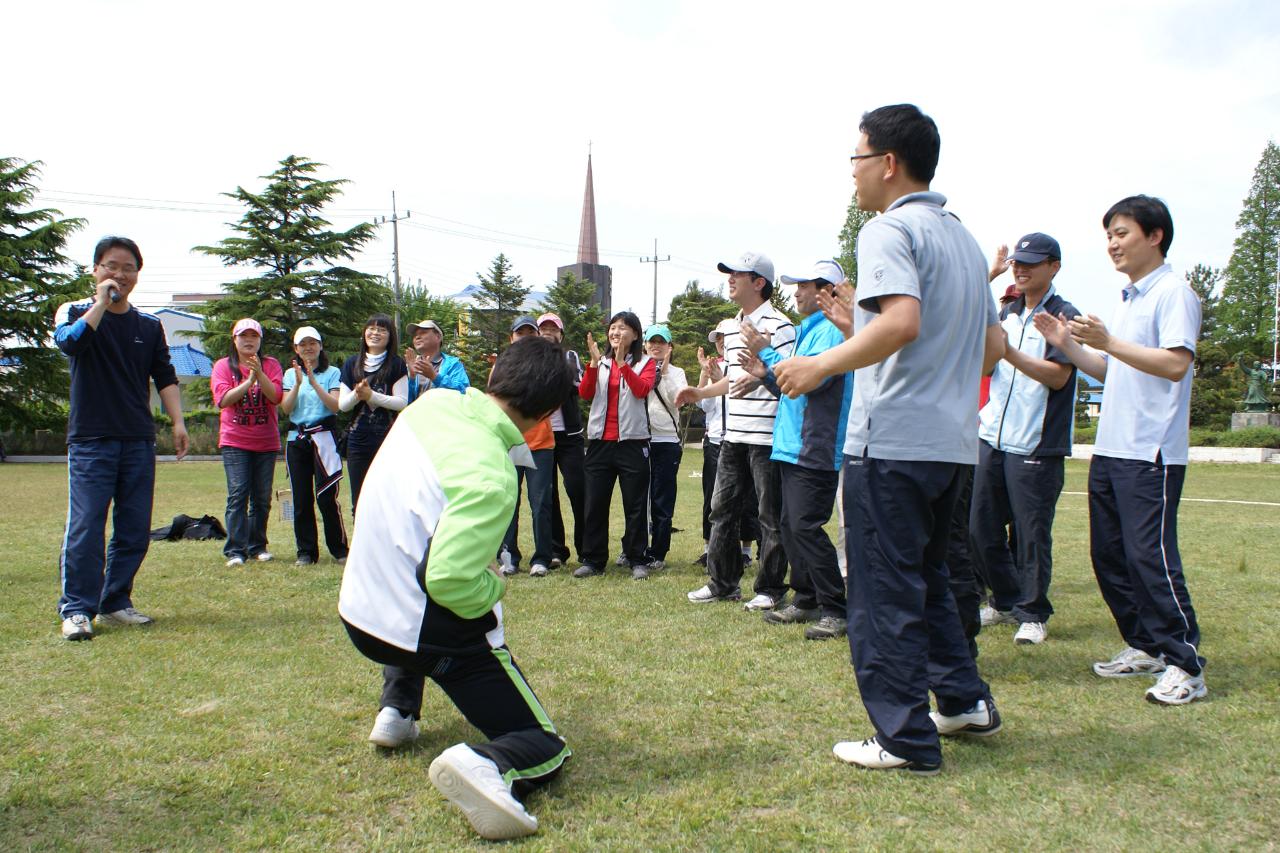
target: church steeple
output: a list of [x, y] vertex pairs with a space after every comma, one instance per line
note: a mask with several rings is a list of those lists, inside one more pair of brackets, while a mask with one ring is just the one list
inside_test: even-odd
[[589, 145], [588, 163], [583, 207], [580, 228], [580, 233], [577, 262], [581, 264], [589, 264], [596, 265], [600, 263], [599, 258], [592, 172], [592, 158]]

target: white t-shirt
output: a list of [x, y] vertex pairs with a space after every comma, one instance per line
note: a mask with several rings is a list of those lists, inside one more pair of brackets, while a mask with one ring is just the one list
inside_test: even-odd
[[[730, 391], [725, 397], [726, 425], [724, 440], [738, 443], [771, 446], [778, 399], [762, 384], [744, 398], [733, 398]], [[735, 319], [740, 323], [748, 318], [757, 330], [768, 337], [768, 343], [785, 359], [793, 354], [796, 333], [794, 325], [786, 316], [779, 314], [767, 300], [749, 315], [739, 312]], [[725, 334], [724, 372], [731, 384], [740, 377], [748, 375], [739, 362], [739, 354], [748, 351], [740, 332], [736, 330]]]

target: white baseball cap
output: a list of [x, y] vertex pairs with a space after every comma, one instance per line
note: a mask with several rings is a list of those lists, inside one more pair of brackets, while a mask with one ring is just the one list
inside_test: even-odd
[[718, 264], [718, 270], [723, 273], [742, 272], [753, 272], [765, 278], [772, 285], [775, 275], [773, 262], [764, 254], [755, 252], [748, 252], [743, 254], [738, 261], [728, 263], [722, 262]]
[[740, 331], [740, 325], [738, 321], [732, 318], [728, 318], [721, 321], [712, 331], [708, 333], [708, 342], [715, 343], [717, 337]]
[[834, 260], [827, 259], [816, 262], [807, 274], [795, 277], [784, 275], [779, 278], [782, 283], [792, 285], [818, 279], [822, 279], [834, 285], [842, 283], [846, 280], [846, 275], [840, 264]]
[[322, 342], [322, 336], [314, 326], [304, 326], [297, 329], [293, 336], [293, 342], [295, 345], [300, 344], [304, 339], [311, 338], [318, 342]]

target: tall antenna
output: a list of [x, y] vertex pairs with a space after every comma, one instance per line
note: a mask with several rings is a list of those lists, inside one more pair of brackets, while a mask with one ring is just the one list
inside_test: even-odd
[[659, 258], [657, 255], [657, 248], [658, 242], [656, 237], [654, 240], [654, 257], [644, 257], [640, 259], [642, 263], [653, 263], [654, 267], [653, 312], [652, 323], [656, 325], [658, 314], [658, 263], [672, 260], [670, 254], [665, 258]]

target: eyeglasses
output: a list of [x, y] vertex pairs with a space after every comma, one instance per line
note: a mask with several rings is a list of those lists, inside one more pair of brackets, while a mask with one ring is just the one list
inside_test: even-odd
[[132, 275], [138, 274], [139, 269], [135, 266], [130, 264], [122, 265], [112, 262], [110, 263], [100, 263], [97, 265], [113, 275], [119, 274]]
[[853, 155], [850, 157], [851, 165], [856, 166], [858, 160], [873, 158], [887, 155], [887, 154], [891, 152], [883, 151], [879, 152], [857, 155]]

